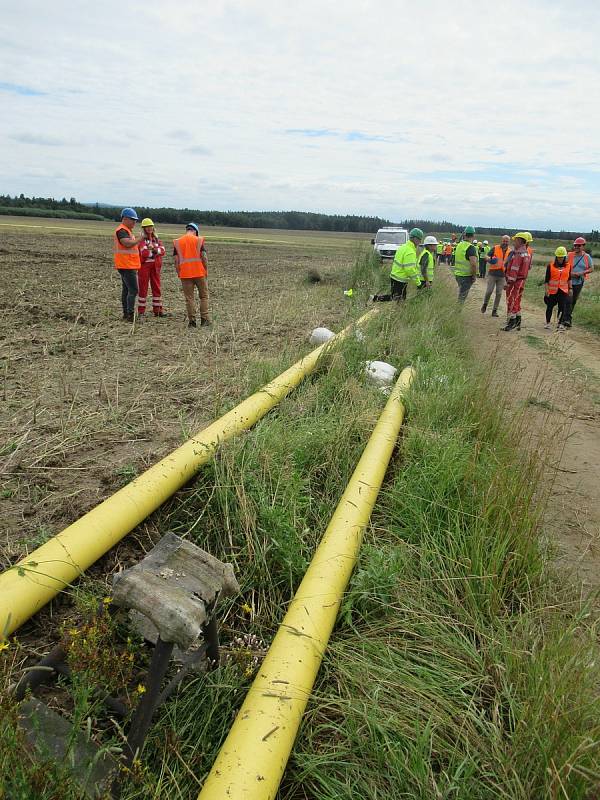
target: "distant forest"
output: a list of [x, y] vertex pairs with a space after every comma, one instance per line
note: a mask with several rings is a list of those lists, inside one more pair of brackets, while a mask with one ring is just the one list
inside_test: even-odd
[[[395, 224], [406, 228], [417, 227], [438, 233], [458, 233], [465, 227], [452, 222], [417, 219], [407, 219], [395, 223], [379, 217], [329, 214], [295, 211], [224, 211], [146, 207], [135, 205], [139, 217], [149, 216], [157, 223], [184, 224], [192, 220], [206, 226], [220, 226], [365, 233], [374, 234], [378, 228]], [[80, 203], [74, 198], [57, 200], [53, 198], [27, 197], [22, 194], [18, 196], [0, 195], [0, 215], [13, 215], [100, 220], [118, 220], [120, 207], [98, 204]], [[600, 242], [600, 231], [555, 231], [547, 230], [531, 230], [535, 237], [564, 240], [583, 233], [589, 241]], [[500, 235], [512, 229], [504, 227], [477, 227], [479, 235]]]

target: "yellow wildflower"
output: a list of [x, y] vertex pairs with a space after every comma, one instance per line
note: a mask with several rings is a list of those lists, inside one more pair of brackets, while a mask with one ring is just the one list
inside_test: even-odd
[[9, 648], [9, 644], [6, 642], [0, 642], [0, 652], [1, 652]]
[[242, 606], [242, 611], [247, 614], [250, 615], [252, 614], [252, 608], [246, 603], [245, 602]]
[[142, 694], [146, 692], [146, 687], [142, 684], [138, 684], [137, 689], [136, 687], [136, 692], [141, 695]]

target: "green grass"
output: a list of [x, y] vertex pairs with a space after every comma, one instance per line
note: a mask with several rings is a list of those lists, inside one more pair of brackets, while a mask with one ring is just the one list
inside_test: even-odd
[[[363, 380], [364, 360], [374, 358], [417, 367], [418, 377], [407, 399], [408, 415], [353, 577], [279, 794], [280, 800], [386, 800], [390, 798], [522, 799], [592, 797], [600, 784], [600, 714], [598, 654], [593, 621], [578, 595], [549, 571], [544, 556], [539, 464], [520, 451], [520, 418], [507, 427], [497, 393], [475, 362], [452, 298], [440, 288], [398, 307], [390, 303], [370, 325], [364, 342], [351, 337], [303, 385], [249, 432], [225, 445], [215, 460], [155, 518], [160, 531], [173, 530], [234, 565], [243, 592], [223, 608], [224, 667], [190, 682], [160, 711], [144, 754], [144, 767], [127, 786], [123, 798], [195, 798], [252, 680], [260, 648], [239, 644], [245, 634], [269, 642], [329, 520], [386, 400]], [[363, 298], [382, 280], [381, 269], [366, 255], [359, 258], [346, 282], [357, 289], [350, 306], [358, 315]], [[283, 366], [275, 361], [248, 373], [248, 387], [275, 375]], [[12, 775], [16, 750], [0, 744], [2, 775]]]

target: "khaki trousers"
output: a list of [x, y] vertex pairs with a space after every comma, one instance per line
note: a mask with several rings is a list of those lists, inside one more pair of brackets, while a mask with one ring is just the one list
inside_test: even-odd
[[208, 305], [208, 298], [209, 300], [207, 277], [200, 277], [196, 278], [188, 278], [180, 279], [185, 300], [188, 318], [191, 322], [196, 319], [196, 312], [194, 287], [197, 287], [200, 300], [200, 315], [202, 320], [209, 320]]

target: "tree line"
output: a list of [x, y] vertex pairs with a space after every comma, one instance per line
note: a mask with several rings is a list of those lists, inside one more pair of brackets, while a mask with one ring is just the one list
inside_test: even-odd
[[[225, 211], [135, 206], [140, 217], [150, 216], [156, 223], [184, 224], [192, 220], [208, 226], [347, 232], [373, 234], [381, 227], [396, 225], [407, 228], [419, 227], [426, 231], [435, 231], [443, 234], [460, 233], [464, 226], [445, 220], [406, 219], [396, 223], [377, 216], [346, 215], [296, 211]], [[51, 198], [20, 196], [0, 195], [0, 214], [105, 220], [118, 220], [120, 207], [78, 202], [74, 197], [58, 200]], [[600, 231], [555, 231], [547, 230], [531, 230], [533, 237], [565, 240], [583, 233], [589, 241], [600, 242]], [[504, 227], [477, 227], [478, 235], [496, 236], [511, 230]]]

